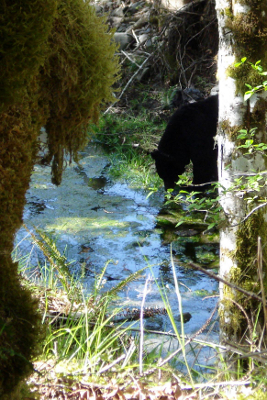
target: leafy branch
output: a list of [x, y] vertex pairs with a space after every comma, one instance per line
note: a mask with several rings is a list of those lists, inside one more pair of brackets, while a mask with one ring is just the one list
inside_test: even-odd
[[[263, 90], [266, 91], [267, 89], [267, 81], [265, 81], [261, 84], [254, 87], [247, 83], [245, 83], [245, 85], [249, 90], [245, 92], [244, 99], [246, 101], [252, 97], [252, 95], [258, 92]], [[237, 68], [242, 65], [246, 62], [248, 62], [250, 66], [260, 75], [265, 76], [267, 75], [267, 71], [263, 71], [263, 67], [260, 65], [261, 61], [262, 60], [259, 60], [254, 64], [247, 61], [247, 57], [243, 57], [240, 62], [234, 64], [235, 67]]]
[[[172, 203], [178, 204], [184, 206], [189, 213], [196, 212], [204, 213], [204, 221], [208, 223], [207, 231], [218, 225], [222, 220], [222, 208], [220, 205], [221, 196], [230, 192], [238, 194], [242, 194], [247, 204], [256, 205], [252, 209], [243, 219], [240, 223], [242, 223], [250, 217], [255, 212], [259, 209], [267, 205], [267, 198], [261, 196], [262, 190], [267, 184], [265, 175], [267, 171], [252, 171], [251, 173], [238, 176], [234, 179], [232, 185], [226, 190], [220, 183], [213, 184], [213, 188], [208, 197], [204, 196], [202, 192], [181, 190], [174, 197], [170, 189], [167, 194], [167, 204]], [[240, 129], [237, 138], [242, 143], [236, 148], [245, 150], [244, 155], [254, 155], [259, 154], [266, 158], [267, 143], [258, 143], [255, 141], [256, 137], [257, 127], [254, 127], [249, 130], [245, 129]], [[261, 91], [267, 91], [267, 81], [263, 81], [261, 84], [254, 87], [247, 83], [245, 84], [248, 89], [245, 93], [244, 100], [247, 101], [255, 94]], [[267, 76], [267, 71], [263, 71], [263, 67], [260, 65], [261, 61], [257, 61], [255, 64], [248, 62], [246, 57], [243, 57], [240, 62], [233, 65], [237, 68], [247, 62], [260, 76]], [[178, 186], [191, 184], [185, 175], [180, 175], [177, 184]], [[176, 226], [182, 225], [185, 221], [183, 219], [178, 222]], [[220, 194], [216, 196], [212, 195], [217, 192], [219, 187]]]

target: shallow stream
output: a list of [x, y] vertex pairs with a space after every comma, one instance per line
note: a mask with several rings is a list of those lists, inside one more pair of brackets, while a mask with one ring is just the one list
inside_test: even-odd
[[[61, 186], [57, 187], [51, 183], [50, 168], [37, 165], [34, 170], [30, 188], [27, 193], [27, 203], [24, 213], [24, 223], [30, 229], [36, 227], [55, 237], [59, 249], [66, 252], [68, 260], [72, 261], [71, 271], [79, 274], [82, 268], [85, 274], [83, 279], [85, 290], [91, 291], [95, 277], [109, 261], [105, 276], [106, 281], [105, 289], [110, 288], [141, 268], [148, 267], [140, 279], [130, 284], [121, 294], [120, 306], [140, 308], [145, 282], [148, 275], [152, 276], [146, 298], [146, 307], [165, 307], [155, 281], [164, 286], [178, 326], [180, 327], [178, 301], [175, 293], [171, 262], [172, 257], [182, 296], [183, 312], [191, 314], [191, 319], [184, 325], [185, 333], [191, 335], [200, 329], [209, 317], [218, 300], [214, 295], [218, 289], [217, 283], [203, 273], [185, 267], [183, 263], [190, 259], [196, 262], [207, 264], [218, 256], [218, 243], [200, 243], [194, 230], [180, 231], [180, 237], [172, 230], [171, 240], [175, 239], [173, 246], [169, 242], [169, 233], [156, 221], [164, 202], [164, 191], [159, 191], [148, 198], [148, 191], [132, 188], [125, 182], [113, 181], [109, 176], [109, 161], [102, 149], [92, 144], [81, 154], [80, 166], [74, 164], [66, 168]], [[20, 250], [24, 254], [31, 253], [31, 263], [36, 263], [41, 256], [37, 249], [33, 250], [31, 240], [26, 230], [22, 227], [15, 238]], [[156, 315], [152, 318], [147, 318], [145, 325], [146, 329], [173, 331], [167, 315]], [[203, 364], [213, 364], [212, 353], [207, 347], [200, 354], [198, 361]], [[215, 322], [207, 339], [214, 342], [218, 342], [218, 326]], [[157, 335], [149, 338], [155, 342], [166, 341]], [[209, 329], [204, 329], [199, 338], [205, 339]], [[178, 347], [175, 340], [170, 347]], [[165, 348], [170, 346], [169, 340]]]

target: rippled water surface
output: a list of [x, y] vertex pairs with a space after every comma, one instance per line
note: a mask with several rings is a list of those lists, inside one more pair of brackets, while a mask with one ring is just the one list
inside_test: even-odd
[[[140, 307], [144, 285], [148, 275], [153, 276], [146, 299], [146, 307], [164, 307], [155, 280], [164, 286], [177, 322], [179, 312], [171, 265], [171, 252], [180, 256], [174, 258], [175, 271], [180, 284], [183, 303], [183, 312], [192, 314], [191, 320], [185, 324], [185, 333], [191, 334], [197, 331], [208, 319], [217, 302], [217, 297], [208, 297], [217, 293], [217, 283], [203, 273], [185, 267], [178, 261], [188, 257], [200, 259], [203, 252], [203, 247], [190, 238], [183, 237], [172, 246], [164, 239], [164, 230], [157, 225], [157, 218], [164, 201], [164, 192], [159, 192], [147, 198], [148, 192], [131, 188], [128, 184], [111, 180], [108, 173], [108, 159], [101, 149], [92, 145], [83, 152], [79, 165], [68, 166], [64, 174], [61, 186], [57, 187], [51, 183], [50, 167], [36, 166], [32, 178], [31, 186], [27, 194], [27, 203], [24, 214], [24, 222], [29, 229], [36, 227], [52, 234], [56, 239], [59, 250], [66, 251], [68, 260], [72, 262], [71, 270], [79, 274], [82, 265], [85, 271], [84, 284], [85, 290], [89, 291], [92, 287], [95, 275], [99, 273], [105, 264], [109, 262], [105, 276], [107, 289], [115, 285], [132, 273], [149, 265], [142, 278], [130, 284], [126, 290], [122, 291], [120, 305]], [[20, 243], [20, 251], [25, 254], [31, 251], [33, 264], [42, 256], [37, 250], [33, 250], [31, 240], [23, 227], [17, 234], [16, 243]], [[172, 330], [169, 320], [166, 316], [160, 315], [146, 321], [146, 329]], [[200, 363], [210, 363], [210, 352], [206, 349], [202, 352]], [[211, 255], [218, 253], [218, 244], [206, 244]], [[209, 340], [218, 341], [217, 323], [213, 328]], [[199, 336], [205, 340], [207, 329]], [[155, 336], [154, 341], [164, 340]], [[174, 340], [171, 346], [178, 346]]]

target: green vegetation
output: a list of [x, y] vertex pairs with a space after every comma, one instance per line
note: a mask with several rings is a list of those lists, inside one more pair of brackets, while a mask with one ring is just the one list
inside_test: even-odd
[[[197, 191], [189, 192], [185, 190], [180, 190], [178, 194], [173, 197], [171, 189], [166, 196], [168, 200], [167, 204], [172, 204], [185, 205], [187, 210], [190, 214], [202, 212], [204, 221], [208, 223], [208, 230], [214, 227], [218, 227], [223, 223], [224, 219], [221, 212], [220, 197], [228, 192], [243, 193], [244, 198], [250, 208], [248, 216], [255, 212], [260, 208], [266, 206], [267, 202], [267, 198], [262, 196], [262, 192], [266, 185], [266, 171], [252, 172], [247, 176], [235, 178], [231, 187], [227, 191], [218, 183], [212, 185], [212, 189], [208, 192], [208, 196]], [[244, 156], [249, 155], [255, 156], [258, 154], [266, 158], [266, 153], [267, 147], [266, 143], [258, 143], [257, 136], [258, 127], [254, 126], [249, 129], [239, 129], [235, 134], [239, 145], [237, 149], [241, 150]], [[257, 93], [267, 90], [267, 85], [266, 81], [262, 81], [263, 77], [267, 75], [267, 71], [264, 71], [258, 60], [255, 64], [248, 62], [245, 56], [241, 61], [235, 64], [235, 68], [238, 69], [244, 65], [246, 65], [256, 73], [261, 82], [260, 84], [254, 87], [250, 84], [246, 83], [247, 90], [244, 94], [244, 99], [248, 100]], [[182, 174], [177, 184], [178, 186], [190, 184], [190, 174]], [[177, 224], [178, 226], [184, 223], [186, 219], [181, 218]], [[219, 189], [220, 194], [216, 195]]]
[[[95, 276], [94, 290], [90, 293], [85, 294], [82, 284], [82, 276], [73, 277], [69, 272], [71, 266], [66, 259], [58, 250], [56, 244], [52, 238], [38, 230], [32, 236], [34, 242], [44, 253], [46, 260], [44, 264], [33, 267], [26, 256], [19, 261], [19, 271], [23, 278], [23, 286], [29, 288], [33, 295], [38, 297], [45, 334], [42, 344], [43, 353], [38, 358], [38, 366], [41, 362], [47, 365], [46, 378], [33, 376], [31, 390], [37, 390], [39, 380], [47, 380], [51, 386], [52, 380], [49, 364], [53, 365], [53, 379], [64, 371], [64, 377], [75, 382], [93, 382], [97, 385], [109, 384], [111, 378], [119, 385], [124, 384], [131, 374], [141, 381], [147, 382], [146, 375], [152, 387], [158, 382], [158, 373], [163, 374], [164, 382], [174, 377], [176, 373], [171, 364], [177, 365], [176, 357], [180, 358], [182, 352], [192, 387], [194, 385], [193, 375], [200, 376], [186, 361], [187, 353], [193, 350], [185, 349], [189, 342], [185, 339], [183, 322], [181, 326], [181, 333], [171, 309], [165, 289], [158, 286], [174, 331], [173, 337], [178, 340], [180, 347], [178, 352], [164, 354], [162, 347], [150, 345], [147, 351], [145, 343], [141, 343], [137, 336], [132, 336], [136, 332], [145, 332], [142, 324], [138, 329], [133, 322], [127, 324], [127, 313], [116, 305], [119, 292], [125, 288], [129, 283], [139, 278], [148, 267], [133, 274], [109, 290], [105, 290], [105, 274], [109, 264], [108, 262], [99, 275]], [[177, 296], [180, 315], [183, 315], [181, 299], [178, 282], [175, 276]], [[180, 383], [187, 382], [188, 376], [180, 374]], [[143, 378], [139, 375], [141, 367], [143, 371]], [[147, 293], [144, 288], [144, 300]], [[122, 320], [117, 318], [124, 314]], [[68, 387], [67, 379], [64, 386]], [[129, 384], [134, 384], [130, 379]]]
[[[169, 387], [175, 392], [195, 396], [201, 391], [202, 399], [209, 399], [209, 388], [216, 384], [224, 386], [224, 380], [229, 381], [229, 387], [236, 387], [232, 380], [238, 380], [235, 394], [242, 379], [246, 377], [246, 383], [239, 393], [254, 393], [253, 386], [257, 384], [258, 399], [262, 398], [266, 372], [262, 367], [266, 357], [256, 351], [246, 354], [246, 348], [231, 349], [240, 355], [241, 360], [236, 369], [229, 369], [222, 356], [226, 348], [199, 338], [203, 331], [211, 329], [217, 306], [212, 312], [206, 323], [191, 337], [186, 336], [183, 320], [182, 295], [173, 262], [172, 267], [177, 306], [183, 322], [178, 324], [168, 298], [168, 290], [165, 285], [157, 284], [173, 331], [163, 337], [161, 346], [148, 343], [142, 339], [142, 335], [149, 335], [149, 331], [145, 331], [141, 317], [140, 323], [127, 322], [127, 316], [117, 304], [118, 293], [132, 281], [139, 278], [144, 270], [139, 271], [109, 290], [105, 290], [105, 274], [109, 266], [108, 262], [99, 275], [95, 277], [94, 290], [90, 293], [85, 293], [81, 283], [82, 276], [73, 277], [69, 272], [71, 265], [58, 250], [53, 238], [47, 236], [38, 230], [32, 238], [44, 253], [46, 262], [33, 267], [26, 256], [19, 261], [19, 271], [22, 277], [23, 286], [28, 288], [39, 300], [39, 307], [41, 312], [45, 335], [41, 343], [43, 352], [36, 361], [35, 368], [43, 373], [32, 374], [30, 382], [31, 396], [36, 397], [40, 388], [44, 399], [56, 390], [58, 394], [81, 390], [80, 397], [93, 387], [96, 392], [101, 390], [103, 396], [116, 397], [116, 393], [131, 394], [131, 398], [138, 400], [140, 393], [159, 395]], [[202, 346], [213, 348], [221, 362], [218, 366], [215, 360], [212, 366], [195, 365], [188, 362], [189, 355], [197, 355]], [[250, 363], [245, 375], [241, 366], [242, 358], [249, 356]], [[194, 294], [201, 298], [211, 293], [202, 290]], [[142, 303], [144, 307], [147, 293], [145, 283]], [[172, 339], [178, 344], [174, 346], [164, 344]], [[225, 394], [221, 388], [222, 399]], [[256, 326], [253, 336], [256, 338]], [[165, 394], [171, 396], [172, 391]], [[248, 381], [251, 387], [246, 387]]]
[[37, 138], [42, 126], [46, 126], [48, 137], [48, 151], [45, 162], [52, 162], [52, 179], [55, 184], [60, 183], [64, 165], [63, 161], [64, 153], [75, 159], [78, 151], [87, 140], [87, 129], [89, 122], [96, 121], [103, 105], [114, 99], [112, 86], [119, 76], [118, 58], [114, 56], [116, 48], [104, 19], [96, 16], [94, 7], [86, 0], [30, 0], [26, 1], [13, 0], [0, 2], [0, 57], [1, 61], [0, 78], [1, 87], [0, 102], [0, 224], [1, 228], [0, 241], [0, 399], [19, 399], [19, 384], [32, 370], [32, 359], [38, 352], [42, 334], [36, 299], [33, 299], [29, 290], [21, 286], [17, 272], [17, 264], [11, 261], [14, 235], [21, 224], [26, 192], [29, 186], [30, 178], [38, 148]]
[[143, 110], [137, 113], [135, 110], [135, 99], [131, 103], [131, 108], [129, 112], [113, 113], [106, 114], [101, 117], [98, 125], [90, 126], [90, 131], [89, 136], [93, 135], [94, 140], [106, 146], [109, 156], [111, 164], [110, 172], [112, 177], [126, 179], [134, 187], [148, 188], [154, 186], [158, 186], [162, 185], [161, 181], [155, 172], [154, 163], [149, 153], [159, 140], [166, 126], [166, 122], [159, 119], [156, 119]]
[[[197, 192], [180, 191], [178, 195], [172, 196], [171, 190], [167, 196], [169, 204], [185, 205], [190, 215], [199, 215], [200, 210], [203, 214], [203, 221], [208, 223], [207, 230], [227, 224], [227, 219], [222, 213], [220, 205], [221, 197], [230, 192], [234, 195], [242, 196], [247, 205], [247, 214], [238, 225], [236, 237], [237, 241], [237, 251], [229, 256], [235, 258], [237, 266], [232, 268], [228, 278], [229, 282], [251, 293], [233, 292], [233, 288], [224, 285], [224, 296], [220, 313], [225, 315], [224, 321], [229, 321], [229, 333], [231, 337], [241, 338], [245, 331], [247, 346], [246, 353], [253, 352], [256, 347], [259, 352], [264, 351], [266, 344], [266, 313], [265, 306], [266, 280], [263, 274], [263, 263], [266, 258], [266, 245], [266, 235], [262, 222], [265, 214], [262, 210], [267, 205], [266, 188], [266, 170], [260, 171], [251, 171], [243, 176], [233, 180], [233, 184], [227, 191], [221, 185], [217, 185], [219, 195], [204, 194]], [[256, 74], [258, 79], [257, 86], [246, 82], [245, 100], [251, 100], [253, 95], [256, 102], [256, 112], [253, 111], [251, 120], [246, 121], [248, 128], [244, 129], [239, 128], [235, 138], [238, 144], [237, 151], [248, 163], [250, 157], [261, 157], [262, 161], [266, 163], [265, 125], [266, 121], [262, 110], [266, 110], [266, 100], [255, 98], [256, 94], [266, 90], [266, 83], [264, 79], [266, 74], [259, 61], [253, 64], [247, 62], [245, 57], [240, 62], [236, 64], [235, 68], [241, 68], [244, 64]], [[233, 368], [239, 377], [247, 370], [251, 370], [255, 360], [253, 356], [247, 358], [243, 352], [240, 360], [236, 363], [236, 357], [233, 357]], [[183, 226], [188, 216], [180, 216], [176, 228]], [[255, 369], [260, 370], [266, 365], [266, 360], [260, 360]], [[262, 298], [253, 299], [253, 293], [261, 293]], [[187, 180], [182, 175], [178, 185], [182, 184]], [[244, 351], [245, 347], [243, 335], [241, 340]], [[266, 381], [266, 376], [260, 374], [262, 380]], [[232, 319], [227, 319], [230, 312]]]

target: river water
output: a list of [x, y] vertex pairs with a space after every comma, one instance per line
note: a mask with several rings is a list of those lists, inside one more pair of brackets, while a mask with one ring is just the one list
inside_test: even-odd
[[[191, 314], [191, 319], [184, 325], [185, 333], [191, 335], [198, 331], [208, 319], [218, 300], [216, 296], [219, 287], [216, 282], [203, 273], [187, 268], [178, 260], [185, 260], [191, 257], [195, 262], [203, 259], [203, 245], [196, 242], [194, 237], [185, 234], [171, 244], [166, 239], [166, 232], [157, 222], [157, 217], [164, 203], [164, 191], [160, 191], [147, 198], [148, 192], [140, 189], [135, 189], [125, 182], [113, 181], [109, 176], [109, 161], [103, 150], [95, 145], [90, 145], [81, 155], [80, 165], [73, 164], [65, 169], [61, 186], [57, 187], [51, 183], [50, 167], [35, 166], [30, 188], [27, 193], [27, 202], [24, 213], [24, 224], [30, 229], [38, 228], [53, 236], [56, 240], [58, 248], [65, 253], [71, 265], [70, 271], [78, 275], [83, 270], [83, 283], [86, 292], [92, 290], [95, 276], [100, 273], [104, 266], [109, 263], [105, 274], [105, 291], [138, 270], [148, 266], [141, 278], [133, 282], [120, 293], [120, 306], [140, 308], [146, 279], [151, 278], [145, 306], [153, 308], [165, 307], [156, 283], [164, 287], [178, 327], [180, 327], [178, 301], [175, 293], [171, 257], [175, 255], [173, 262], [182, 297], [183, 312]], [[27, 231], [22, 227], [15, 238], [19, 254], [31, 254], [31, 264], [36, 264], [42, 257], [39, 250], [34, 247]], [[148, 318], [145, 323], [145, 329], [173, 331], [168, 318], [164, 315], [157, 315], [153, 318]], [[211, 327], [204, 329], [198, 338], [218, 342], [218, 324], [216, 323]], [[205, 346], [199, 354], [198, 362], [207, 365], [214, 363], [214, 352]], [[218, 244], [208, 243], [209, 255], [218, 255]], [[163, 339], [156, 335], [148, 339], [154, 343], [160, 343]], [[177, 342], [173, 340], [171, 347], [169, 341], [166, 344], [166, 349], [177, 347]]]

